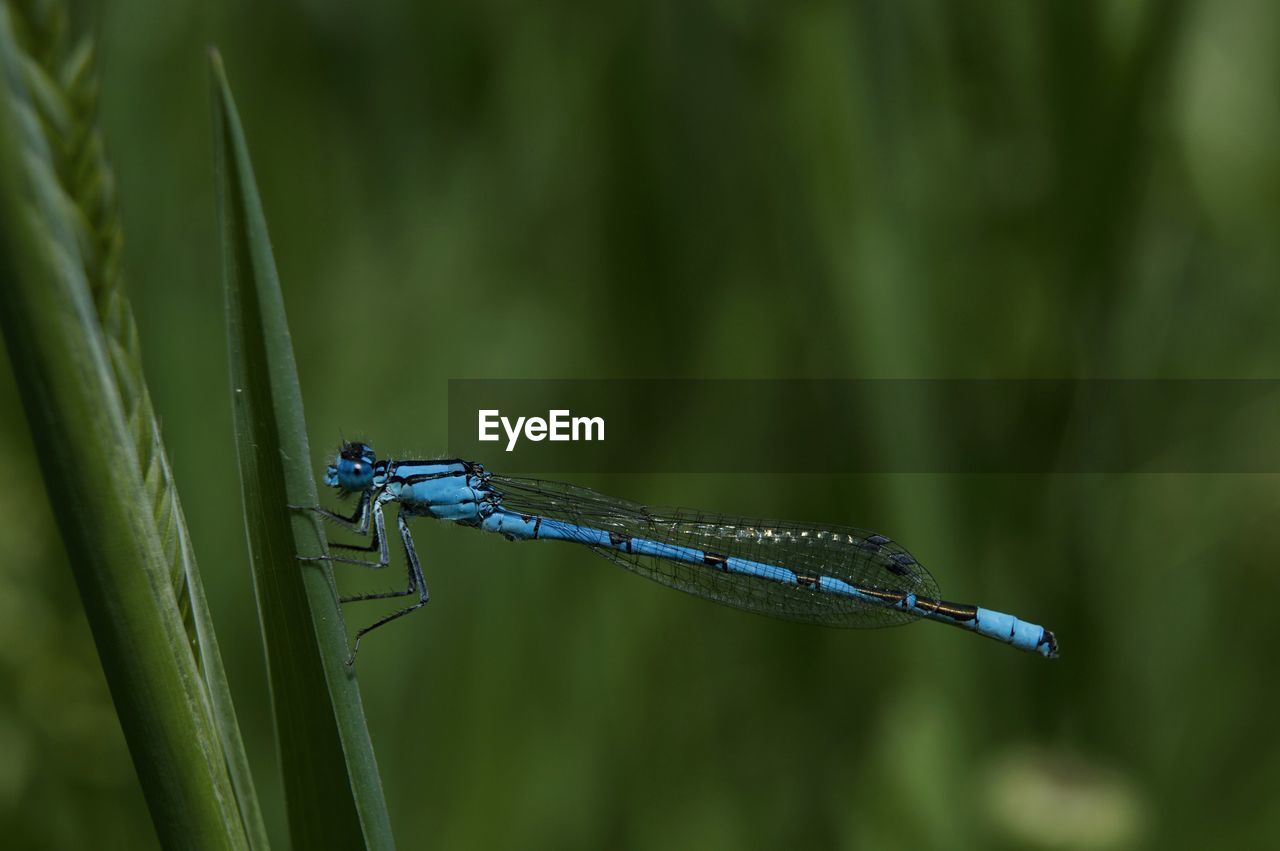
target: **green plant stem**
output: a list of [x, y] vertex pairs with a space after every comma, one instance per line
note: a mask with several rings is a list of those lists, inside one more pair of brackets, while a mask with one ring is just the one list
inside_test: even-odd
[[59, 187], [49, 150], [23, 83], [21, 55], [13, 38], [8, 8], [0, 5], [0, 322], [61, 534], [65, 542], [108, 683], [158, 835], [165, 847], [244, 848], [249, 846], [203, 683], [188, 641], [151, 506], [147, 504], [139, 459], [121, 402], [69, 214], [73, 208]]
[[173, 586], [223, 747], [228, 769], [249, 839], [254, 848], [268, 848], [268, 840], [194, 551], [143, 370], [140, 340], [123, 284], [122, 231], [115, 191], [115, 181], [97, 123], [98, 90], [92, 37], [84, 36], [71, 49], [65, 8], [56, 4], [26, 9], [28, 39], [42, 46], [24, 66], [30, 91], [55, 156], [59, 181], [74, 205], [73, 222], [91, 295], [96, 307], [119, 396], [135, 444], [148, 504], [152, 507]]
[[313, 516], [289, 510], [288, 505], [315, 505], [317, 500], [299, 388], [284, 307], [266, 225], [243, 132], [220, 57], [214, 51], [210, 58], [214, 122], [215, 180], [221, 230], [234, 421], [249, 546], [271, 688], [291, 837], [295, 847], [390, 848], [394, 842], [353, 669], [346, 667], [346, 639], [330, 571], [314, 562], [304, 566], [296, 556], [323, 554], [325, 539]]

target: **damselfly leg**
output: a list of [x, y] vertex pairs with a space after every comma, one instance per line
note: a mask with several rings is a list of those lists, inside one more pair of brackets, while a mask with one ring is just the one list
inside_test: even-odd
[[[365, 567], [371, 569], [383, 569], [389, 565], [390, 558], [385, 529], [384, 499], [372, 498], [368, 492], [361, 495], [361, 503], [354, 514], [348, 517], [318, 506], [292, 507], [308, 510], [357, 534], [369, 534], [372, 525], [372, 537], [369, 545], [360, 545], [329, 541], [329, 547], [362, 552], [378, 552], [379, 560], [375, 562], [329, 555], [311, 557], [297, 556], [299, 561], [326, 561]], [[429, 594], [403, 508], [397, 515], [398, 528], [405, 548], [407, 569], [408, 587], [402, 591], [377, 592], [339, 597], [339, 603], [345, 603], [399, 598], [418, 594], [418, 602], [392, 613], [357, 631], [348, 664], [353, 665], [362, 639], [364, 635], [421, 607], [429, 601]]]
[[340, 598], [340, 602], [347, 603], [367, 600], [386, 599], [408, 596], [417, 591], [419, 601], [402, 609], [387, 615], [371, 624], [358, 630], [355, 635], [355, 642], [347, 665], [353, 665], [362, 639], [367, 634], [424, 606], [429, 600], [429, 594], [411, 535], [403, 512], [398, 514], [397, 519], [400, 532], [404, 544], [408, 571], [409, 587], [403, 592], [396, 591], [344, 597]]

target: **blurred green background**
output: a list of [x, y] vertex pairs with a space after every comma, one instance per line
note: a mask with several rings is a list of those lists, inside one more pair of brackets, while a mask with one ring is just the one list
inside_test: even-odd
[[[283, 838], [284, 819], [236, 477], [214, 223], [205, 46], [221, 47], [249, 138], [289, 310], [318, 469], [341, 434], [367, 437], [385, 454], [444, 453], [449, 377], [1276, 377], [1280, 299], [1280, 5], [1239, 0], [1189, 2], [615, 3], [311, 3], [107, 4], [79, 16], [100, 31], [104, 128], [124, 211], [127, 277], [147, 364], [270, 826]], [[1064, 656], [1055, 664], [933, 625], [858, 633], [797, 626], [734, 612], [645, 583], [582, 551], [504, 541], [423, 521], [417, 533], [434, 602], [421, 614], [378, 633], [362, 649], [359, 673], [397, 838], [404, 848], [750, 847], [999, 848], [1259, 847], [1280, 836], [1280, 756], [1274, 742], [1278, 500], [1275, 475], [882, 476], [596, 476], [576, 480], [641, 502], [863, 525], [901, 538], [934, 571], [948, 596], [1008, 610], [1056, 629]], [[148, 847], [156, 842], [94, 653], [6, 364], [0, 371], [0, 430], [9, 485], [0, 495], [0, 832], [15, 847]], [[898, 414], [882, 421], [884, 440], [964, 426]]]

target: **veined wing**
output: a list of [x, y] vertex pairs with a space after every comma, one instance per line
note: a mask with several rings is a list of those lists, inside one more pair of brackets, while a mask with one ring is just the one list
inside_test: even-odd
[[[705, 558], [664, 558], [599, 545], [584, 532], [582, 543], [626, 569], [676, 589], [742, 609], [789, 620], [844, 627], [881, 627], [915, 620], [917, 616], [898, 608], [824, 590], [821, 578], [835, 579], [889, 600], [911, 594], [922, 600], [939, 600], [937, 585], [930, 574], [903, 547], [883, 536], [851, 527], [753, 519], [682, 509], [652, 509], [577, 486], [541, 480], [491, 475], [488, 483], [501, 497], [502, 508], [525, 515], [534, 515], [616, 535], [700, 552]], [[796, 581], [779, 581], [752, 574], [715, 568], [731, 558], [752, 564], [786, 569], [778, 575], [794, 574]]]

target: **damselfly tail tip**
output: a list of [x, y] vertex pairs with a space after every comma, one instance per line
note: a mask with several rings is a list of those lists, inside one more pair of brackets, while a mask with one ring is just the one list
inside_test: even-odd
[[1058, 658], [1059, 654], [1059, 648], [1055, 634], [1050, 630], [1044, 628], [1038, 647], [1039, 652], [1047, 658]]

